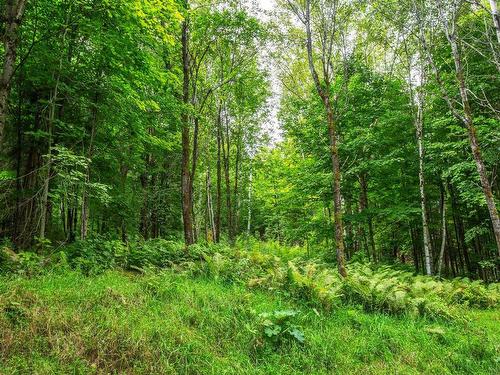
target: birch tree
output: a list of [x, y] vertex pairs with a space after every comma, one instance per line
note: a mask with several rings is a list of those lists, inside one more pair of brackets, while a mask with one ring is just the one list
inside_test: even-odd
[[[419, 41], [427, 60], [433, 71], [442, 95], [448, 106], [451, 113], [466, 129], [472, 154], [480, 180], [481, 186], [488, 209], [497, 246], [498, 253], [500, 256], [500, 220], [488, 175], [484, 162], [474, 122], [474, 117], [469, 97], [469, 92], [463, 63], [458, 23], [461, 9], [464, 4], [464, 0], [440, 1], [425, 15], [421, 4], [414, 0], [413, 4], [415, 17], [417, 22]], [[439, 23], [446, 37], [450, 47], [456, 75], [456, 83], [459, 93], [459, 106], [457, 106], [444, 85], [439, 68], [435, 62], [429, 46], [426, 31], [427, 25]]]

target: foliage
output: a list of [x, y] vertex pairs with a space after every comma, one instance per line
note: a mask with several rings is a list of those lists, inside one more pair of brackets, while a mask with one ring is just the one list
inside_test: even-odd
[[116, 240], [95, 239], [70, 245], [60, 251], [44, 257], [30, 252], [20, 253], [14, 263], [3, 263], [3, 271], [32, 277], [48, 270], [64, 270], [67, 265], [88, 275], [96, 275], [111, 269], [126, 269], [143, 273], [149, 270], [174, 269], [178, 272], [201, 276], [231, 284], [235, 283], [291, 295], [300, 300], [329, 311], [343, 304], [359, 306], [368, 311], [375, 311], [399, 315], [424, 316], [431, 318], [456, 319], [465, 319], [470, 308], [496, 308], [500, 302], [500, 286], [496, 283], [486, 284], [478, 280], [472, 281], [467, 278], [445, 280], [419, 275], [396, 267], [354, 263], [348, 264], [349, 276], [343, 280], [329, 264], [317, 259], [301, 257], [296, 254], [305, 254], [302, 248], [281, 246], [274, 242], [267, 244], [250, 241], [240, 243], [241, 248], [232, 248], [222, 244], [193, 245], [187, 250], [182, 242], [159, 240], [132, 242], [126, 245]]
[[[112, 271], [89, 277], [75, 272], [49, 273], [33, 278], [0, 279], [0, 373], [24, 373], [36, 368], [39, 373], [96, 373], [169, 374], [180, 373], [203, 374], [209, 369], [217, 373], [238, 374], [301, 374], [305, 373], [328, 374], [334, 368], [341, 373], [383, 374], [396, 372], [411, 373], [491, 374], [498, 372], [497, 349], [498, 326], [495, 322], [498, 311], [471, 311], [472, 320], [467, 323], [430, 322], [424, 318], [395, 317], [375, 312], [364, 312], [349, 306], [340, 306], [331, 312], [315, 311], [301, 302], [278, 293], [248, 288], [244, 285], [221, 283], [205, 277], [194, 277], [175, 270], [141, 275]], [[300, 316], [291, 317], [291, 322], [299, 324], [306, 339], [306, 345], [265, 346], [270, 350], [256, 350], [254, 329], [260, 314], [288, 310], [301, 311]]]
[[279, 345], [288, 340], [293, 340], [302, 345], [305, 341], [304, 334], [299, 326], [293, 324], [293, 320], [299, 313], [298, 311], [290, 310], [278, 310], [267, 314], [267, 312], [259, 314], [259, 325], [261, 333], [261, 337], [266, 341], [270, 342], [274, 345]]

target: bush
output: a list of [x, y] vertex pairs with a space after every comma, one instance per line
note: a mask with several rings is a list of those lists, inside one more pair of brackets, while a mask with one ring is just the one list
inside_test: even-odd
[[267, 342], [271, 343], [275, 347], [287, 342], [294, 342], [302, 344], [306, 341], [303, 333], [301, 327], [294, 323], [294, 319], [298, 316], [299, 312], [295, 310], [277, 310], [270, 313], [261, 313], [258, 317], [258, 331], [259, 335], [256, 341], [256, 346], [261, 346]]
[[160, 239], [153, 239], [151, 240], [135, 243], [130, 246], [130, 252], [127, 261], [127, 267], [143, 269], [151, 267], [157, 267], [162, 268], [170, 266], [175, 263], [181, 262], [186, 259], [186, 254], [183, 243]]
[[78, 241], [66, 247], [65, 251], [67, 255], [70, 266], [81, 271], [87, 275], [93, 275], [101, 273], [109, 269], [120, 267], [125, 267], [128, 255], [128, 247], [119, 240], [107, 240], [100, 238], [96, 238], [83, 241]]

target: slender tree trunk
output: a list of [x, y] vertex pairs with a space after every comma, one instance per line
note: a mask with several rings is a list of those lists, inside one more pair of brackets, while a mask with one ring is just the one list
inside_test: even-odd
[[[149, 237], [149, 233], [148, 214], [149, 209], [148, 208], [149, 204], [148, 191], [148, 184], [149, 180], [148, 175], [145, 171], [140, 177], [141, 187], [143, 192], [142, 203], [140, 218], [139, 231], [145, 240]], [[148, 166], [148, 160], [150, 156], [148, 155], [146, 158], [146, 166]]]
[[190, 156], [190, 146], [189, 115], [187, 106], [189, 105], [189, 71], [190, 67], [188, 47], [189, 30], [188, 29], [188, 21], [186, 18], [182, 25], [182, 52], [183, 74], [183, 101], [184, 107], [182, 113], [182, 163], [181, 168], [182, 172], [181, 181], [182, 208], [185, 244], [188, 246], [194, 243], [193, 233], [192, 212], [192, 204], [190, 174], [189, 168]]
[[222, 195], [222, 186], [221, 188], [222, 180], [221, 152], [222, 144], [222, 122], [221, 113], [222, 109], [220, 103], [218, 108], [217, 127], [217, 180], [216, 185], [217, 195], [216, 205], [215, 228], [215, 242], [220, 243], [221, 223], [221, 217]]
[[[89, 207], [89, 198], [86, 185], [90, 184], [90, 165], [87, 165], [86, 170], [85, 179], [85, 183], [82, 190], [81, 217], [80, 236], [81, 240], [86, 240], [88, 233]], [[94, 140], [96, 131], [97, 115], [98, 94], [96, 91], [94, 99], [94, 104], [92, 110], [91, 124], [89, 145], [87, 151], [87, 155], [88, 163], [90, 163], [92, 157]]]
[[17, 55], [17, 50], [19, 43], [19, 28], [23, 18], [27, 0], [6, 0], [4, 14], [3, 14], [5, 29], [3, 37], [4, 51], [2, 72], [0, 78], [0, 148], [2, 148], [4, 137], [4, 132], [8, 107], [8, 98], [10, 91], [12, 78], [14, 74]]
[[[128, 166], [122, 163], [120, 167], [121, 186], [122, 192], [126, 192], [126, 183], [129, 169]], [[120, 228], [122, 240], [123, 243], [127, 243], [128, 241], [127, 224], [124, 216], [122, 214]]]
[[438, 84], [440, 88], [442, 95], [454, 117], [464, 124], [468, 133], [470, 146], [479, 176], [482, 188], [489, 212], [496, 241], [498, 254], [500, 255], [500, 220], [492, 192], [491, 186], [488, 179], [474, 125], [472, 111], [468, 97], [462, 61], [457, 40], [457, 26], [456, 21], [457, 13], [453, 14], [452, 27], [450, 32], [448, 23], [445, 19], [444, 25], [445, 33], [451, 47], [452, 57], [454, 61], [456, 76], [458, 82], [463, 112], [463, 114], [458, 110], [448, 94], [440, 75], [440, 72], [434, 61], [426, 40], [425, 32], [418, 7], [415, 6], [416, 11], [415, 15], [419, 26], [420, 41], [422, 49], [429, 64], [434, 72]]
[[16, 191], [15, 195], [16, 205], [12, 229], [12, 234], [11, 238], [14, 243], [17, 243], [19, 235], [20, 218], [21, 210], [20, 204], [21, 202], [22, 187], [21, 168], [22, 159], [23, 143], [23, 135], [24, 133], [22, 117], [22, 95], [21, 90], [22, 74], [20, 74], [18, 85], [18, 90], [19, 92], [18, 97], [17, 120], [17, 131], [16, 154]]
[[251, 225], [252, 207], [251, 209], [252, 203], [252, 194], [253, 184], [252, 186], [253, 180], [253, 171], [252, 164], [250, 164], [249, 184], [248, 187], [248, 203], [247, 224], [247, 236], [250, 236], [251, 232]]
[[[158, 220], [158, 210], [154, 202], [150, 205], [151, 207], [150, 211], [151, 237], [154, 238], [158, 238], [160, 235], [160, 226]], [[158, 178], [157, 173], [153, 172], [150, 181], [150, 185], [153, 189], [156, 186]], [[153, 162], [154, 162], [153, 158], [150, 158], [150, 164], [153, 169]]]
[[421, 87], [417, 96], [417, 112], [415, 124], [419, 158], [419, 185], [421, 209], [423, 234], [424, 240], [424, 251], [426, 271], [427, 275], [432, 275], [432, 249], [430, 240], [429, 227], [426, 206], [425, 186], [424, 167], [424, 157], [423, 134], [423, 94], [422, 92], [423, 88]]
[[[354, 232], [352, 224], [349, 220], [345, 226], [345, 230], [346, 234], [345, 239], [347, 245], [346, 248], [345, 252], [345, 256], [348, 261], [350, 260], [352, 255], [352, 251], [354, 247]], [[346, 199], [345, 210], [347, 214], [347, 215], [352, 216], [353, 212], [352, 205], [352, 203], [350, 199]]]
[[226, 117], [225, 139], [224, 136], [221, 137], [222, 153], [224, 164], [224, 173], [226, 193], [226, 202], [227, 220], [228, 234], [230, 242], [232, 242], [234, 238], [233, 233], [233, 227], [231, 194], [230, 173], [230, 149], [229, 126], [229, 121]]
[[57, 84], [51, 99], [48, 123], [48, 141], [47, 164], [47, 170], [42, 189], [41, 204], [40, 224], [39, 233], [39, 238], [44, 240], [46, 233], [47, 216], [48, 206], [48, 198], [49, 188], [52, 171], [51, 165], [52, 163], [52, 141], [53, 125], [55, 109], [55, 102], [57, 99]]
[[437, 275], [440, 276], [441, 274], [443, 260], [446, 244], [447, 231], [446, 222], [446, 191], [444, 186], [442, 186], [441, 189], [441, 199], [442, 227], [442, 236], [441, 245], [437, 269]]
[[500, 44], [500, 18], [497, 7], [496, 0], [489, 0], [490, 7], [494, 25], [496, 33], [498, 43]]
[[413, 257], [416, 273], [419, 273], [420, 268], [419, 265], [419, 251], [416, 241], [413, 227], [411, 225], [410, 227], [410, 233], [412, 245]]
[[311, 0], [306, 0], [305, 8], [304, 21], [306, 28], [306, 34], [307, 38], [306, 43], [309, 68], [311, 74], [317, 91], [322, 100], [327, 116], [327, 121], [330, 146], [330, 151], [332, 163], [334, 203], [334, 216], [337, 266], [338, 270], [342, 277], [346, 277], [347, 273], [345, 265], [344, 237], [342, 219], [342, 215], [341, 178], [340, 165], [337, 140], [336, 127], [331, 99], [329, 76], [327, 70], [331, 68], [323, 63], [325, 88], [321, 83], [314, 64], [313, 53], [313, 42], [311, 26]]
[[465, 243], [464, 226], [460, 214], [456, 197], [455, 196], [454, 187], [451, 185], [449, 185], [449, 191], [451, 202], [452, 213], [454, 224], [457, 243], [457, 251], [458, 263], [457, 268], [460, 267], [460, 273], [464, 273], [469, 271], [469, 268], [466, 262], [467, 246], [466, 241]]
[[210, 170], [208, 167], [207, 170], [206, 187], [207, 193], [206, 191], [207, 197], [207, 203], [208, 219], [211, 229], [212, 236], [212, 240], [215, 240], [216, 236], [216, 231], [215, 224], [213, 207], [211, 189], [212, 191], [212, 186], [210, 174]]
[[331, 154], [333, 174], [334, 206], [334, 218], [335, 230], [336, 250], [337, 264], [339, 272], [344, 278], [348, 275], [345, 267], [343, 222], [342, 219], [342, 200], [340, 183], [341, 185], [341, 177], [339, 157], [338, 152], [337, 137], [336, 133], [332, 107], [329, 98], [326, 96], [325, 105], [327, 109], [328, 127], [331, 149]]
[[[500, 219], [492, 192], [490, 181], [489, 182], [478, 140], [475, 127], [473, 123], [473, 117], [468, 95], [460, 52], [458, 46], [456, 31], [452, 33], [447, 32], [447, 37], [451, 46], [452, 54], [454, 60], [457, 80], [459, 84], [459, 88], [464, 115], [464, 122], [468, 132], [470, 144], [473, 156], [480, 179], [483, 191], [489, 212], [496, 241], [498, 254], [500, 255]], [[453, 26], [454, 30], [456, 30], [456, 25]]]
[[197, 166], [198, 158], [198, 149], [199, 127], [199, 118], [196, 116], [194, 119], [193, 144], [192, 151], [192, 163], [189, 181], [190, 187], [190, 203], [191, 217], [193, 228], [193, 241], [196, 242], [197, 240], [197, 230], [194, 199], [195, 199], [194, 189], [194, 185]]
[[238, 234], [239, 228], [239, 194], [238, 196], [239, 190], [239, 171], [241, 155], [241, 141], [240, 137], [241, 135], [239, 131], [236, 147], [235, 168], [234, 182], [233, 201], [233, 213], [232, 217], [233, 221], [232, 226], [233, 226], [232, 231], [234, 238]]

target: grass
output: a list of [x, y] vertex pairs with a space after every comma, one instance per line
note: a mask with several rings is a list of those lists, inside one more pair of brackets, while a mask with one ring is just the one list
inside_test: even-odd
[[[364, 312], [356, 306], [347, 305], [319, 311], [299, 300], [289, 297], [286, 291], [250, 289], [243, 283], [226, 283], [204, 276], [196, 276], [167, 270], [162, 272], [142, 275], [120, 271], [109, 271], [97, 276], [87, 277], [72, 271], [45, 274], [34, 278], [0, 278], [0, 374], [89, 374], [112, 373], [143, 374], [400, 374], [500, 374], [499, 352], [500, 324], [499, 310], [470, 310], [468, 322], [444, 321]], [[277, 346], [265, 341], [258, 324], [259, 313], [290, 309], [301, 311], [293, 322], [302, 328], [306, 341], [303, 345], [293, 342], [285, 342]]]

